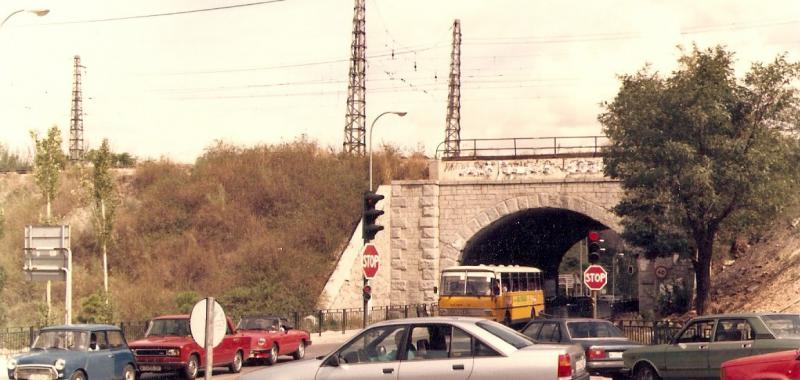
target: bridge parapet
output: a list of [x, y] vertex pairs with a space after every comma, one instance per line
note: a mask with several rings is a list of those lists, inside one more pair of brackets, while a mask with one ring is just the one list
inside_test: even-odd
[[607, 136], [571, 136], [569, 137], [533, 137], [511, 138], [475, 139], [460, 139], [457, 153], [447, 153], [442, 149], [443, 141], [437, 148], [436, 157], [446, 161], [485, 159], [558, 158], [593, 157], [602, 155], [603, 148], [610, 144]]
[[484, 180], [500, 182], [526, 180], [563, 181], [589, 181], [608, 180], [604, 175], [603, 158], [599, 157], [568, 157], [499, 159], [449, 160], [437, 160], [432, 162], [429, 170], [431, 179], [447, 182], [454, 182]]

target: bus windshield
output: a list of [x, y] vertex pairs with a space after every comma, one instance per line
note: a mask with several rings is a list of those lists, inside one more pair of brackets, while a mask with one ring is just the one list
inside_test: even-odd
[[461, 271], [447, 271], [442, 274], [441, 295], [446, 296], [488, 296], [492, 295], [492, 285], [494, 282], [495, 276], [493, 272], [485, 271], [471, 271], [467, 272]]

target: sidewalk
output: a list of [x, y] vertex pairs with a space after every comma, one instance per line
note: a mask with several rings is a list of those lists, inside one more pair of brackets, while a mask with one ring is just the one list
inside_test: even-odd
[[347, 330], [343, 333], [342, 331], [328, 331], [322, 332], [321, 337], [320, 334], [315, 332], [310, 332], [310, 337], [313, 344], [330, 344], [343, 343], [348, 339], [359, 333], [363, 329], [355, 329], [351, 330]]

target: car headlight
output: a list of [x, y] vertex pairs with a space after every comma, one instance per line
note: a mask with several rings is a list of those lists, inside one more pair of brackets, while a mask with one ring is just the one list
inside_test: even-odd
[[179, 356], [180, 354], [180, 350], [178, 349], [172, 348], [174, 349], [167, 349], [166, 351], [166, 355], [169, 356]]
[[63, 370], [65, 367], [65, 360], [63, 359], [57, 359], [54, 364], [55, 369], [59, 371]]
[[10, 370], [14, 370], [17, 364], [17, 360], [15, 359], [10, 359], [7, 363], [7, 369]]
[[258, 343], [259, 346], [264, 346], [266, 342], [265, 338], [261, 337], [263, 338], [259, 338]]

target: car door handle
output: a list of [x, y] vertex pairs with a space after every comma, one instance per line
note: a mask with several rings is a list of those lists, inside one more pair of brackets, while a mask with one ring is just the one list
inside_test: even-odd
[[464, 368], [465, 368], [463, 364], [454, 364], [452, 367], [453, 370], [464, 370]]
[[389, 374], [393, 373], [394, 369], [395, 368], [384, 368], [382, 372], [385, 374]]
[[708, 346], [706, 345], [699, 345], [698, 348], [700, 350], [704, 350], [708, 348]]
[[109, 358], [113, 358], [114, 355], [112, 354], [108, 354], [107, 357]]
[[742, 346], [742, 348], [751, 348], [752, 344], [750, 343], [743, 343]]

